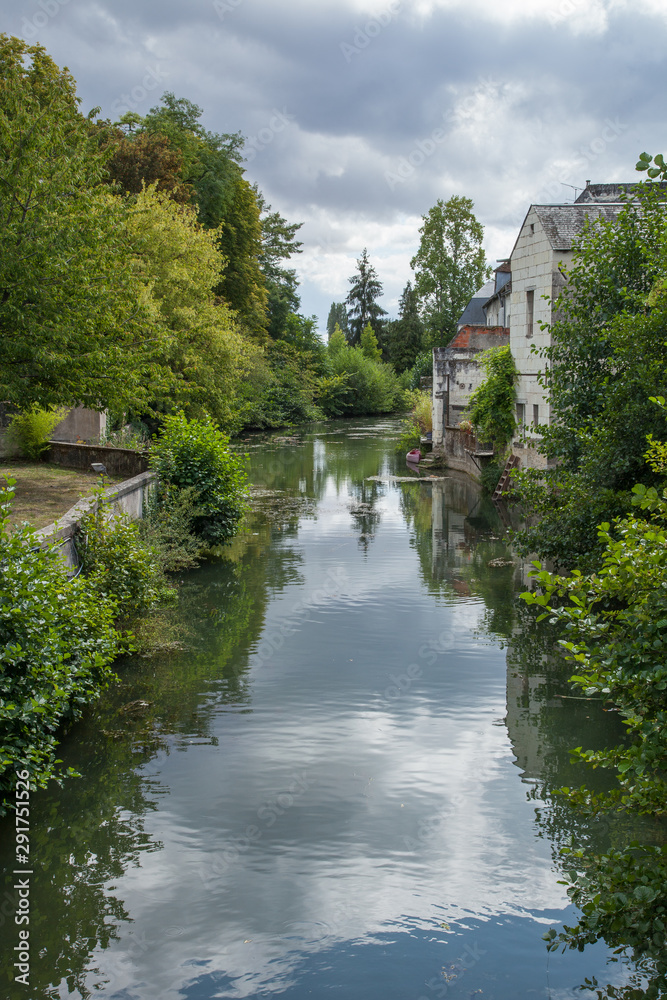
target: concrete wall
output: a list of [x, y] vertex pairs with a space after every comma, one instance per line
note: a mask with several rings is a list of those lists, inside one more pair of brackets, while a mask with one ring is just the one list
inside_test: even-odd
[[[511, 257], [512, 276], [510, 345], [519, 374], [516, 390], [516, 403], [523, 406], [525, 428], [537, 445], [538, 437], [529, 433], [537, 416], [537, 423], [551, 423], [550, 407], [545, 398], [537, 377], [546, 361], [533, 352], [533, 348], [540, 350], [550, 344], [550, 331], [541, 329], [541, 323], [551, 324], [552, 320], [551, 300], [559, 294], [565, 281], [559, 266], [569, 267], [572, 257], [571, 251], [555, 251], [533, 206], [527, 215]], [[545, 461], [530, 448], [523, 447], [520, 441], [514, 440], [513, 452], [521, 457], [522, 465], [541, 467]], [[528, 295], [531, 290], [534, 297], [533, 329], [531, 334], [528, 327]]]
[[[82, 516], [92, 505], [94, 501], [89, 497], [80, 501], [56, 522], [41, 529], [35, 533], [37, 539], [43, 546], [54, 544], [59, 547], [62, 558], [70, 569], [75, 570], [78, 566], [78, 558], [75, 541], [75, 535]], [[105, 491], [103, 502], [108, 506], [110, 515], [122, 512], [134, 520], [142, 518], [149, 493], [155, 482], [155, 475], [151, 472], [145, 472], [120, 484], [110, 487]]]
[[57, 441], [84, 442], [90, 444], [97, 444], [100, 440], [100, 436], [106, 433], [107, 420], [106, 413], [102, 413], [83, 407], [77, 407], [70, 410], [66, 416], [54, 429], [51, 435], [52, 440]]
[[138, 475], [148, 470], [148, 457], [145, 453], [141, 453], [130, 449], [114, 448], [64, 442], [51, 441], [49, 449], [45, 457], [49, 463], [68, 468], [89, 470], [92, 462], [104, 464], [109, 474], [131, 477]]

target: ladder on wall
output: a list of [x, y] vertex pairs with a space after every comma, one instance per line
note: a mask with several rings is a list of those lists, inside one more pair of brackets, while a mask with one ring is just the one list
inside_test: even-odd
[[508, 487], [511, 482], [511, 471], [519, 466], [520, 462], [519, 458], [514, 455], [510, 455], [506, 463], [498, 483], [491, 499], [495, 502], [503, 500], [504, 494], [508, 491]]

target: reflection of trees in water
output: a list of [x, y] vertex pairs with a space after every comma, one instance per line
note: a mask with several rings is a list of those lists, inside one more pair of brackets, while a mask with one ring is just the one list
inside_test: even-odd
[[477, 597], [482, 599], [486, 607], [484, 628], [494, 635], [507, 636], [511, 634], [515, 591], [513, 566], [489, 566], [493, 560], [509, 561], [511, 557], [506, 543], [501, 537], [502, 525], [491, 502], [481, 497], [473, 481], [453, 478], [441, 483], [406, 484], [402, 488], [401, 506], [407, 523], [412, 529], [412, 543], [418, 553], [423, 579], [430, 593], [449, 602], [460, 598]]
[[[178, 605], [168, 612], [185, 647], [151, 658], [135, 657], [118, 666], [121, 684], [107, 692], [63, 742], [61, 755], [66, 765], [75, 767], [84, 777], [68, 779], [61, 788], [34, 794], [31, 806], [31, 852], [36, 868], [32, 881], [30, 933], [34, 946], [31, 964], [31, 996], [59, 997], [56, 987], [63, 979], [71, 995], [91, 996], [83, 984], [90, 972], [90, 955], [119, 937], [119, 928], [132, 918], [111, 886], [131, 867], [140, 865], [143, 852], [160, 850], [162, 845], [145, 832], [145, 815], [156, 808], [156, 798], [168, 791], [138, 770], [157, 756], [185, 746], [192, 740], [215, 742], [212, 721], [221, 704], [250, 705], [248, 661], [264, 620], [268, 596], [299, 580], [299, 555], [271, 543], [277, 525], [262, 521], [251, 529], [257, 533], [237, 537], [223, 559], [188, 575], [181, 584]], [[12, 885], [14, 830], [9, 819], [0, 824], [0, 858], [8, 890]], [[13, 918], [5, 923], [1, 963], [7, 982], [12, 982], [15, 938]], [[11, 1000], [25, 997], [25, 989], [19, 985]]]
[[350, 502], [349, 507], [354, 528], [359, 534], [359, 545], [367, 553], [381, 520], [381, 513], [376, 507], [376, 502], [386, 494], [386, 487], [376, 482], [361, 481], [360, 483], [349, 484], [349, 493], [353, 499]]
[[[532, 609], [520, 605], [507, 657], [507, 721], [508, 732], [523, 778], [531, 784], [527, 797], [535, 803], [536, 823], [541, 835], [549, 839], [555, 864], [569, 883], [578, 877], [591, 875], [590, 860], [611, 849], [620, 850], [633, 841], [660, 844], [665, 842], [665, 828], [651, 821], [622, 814], [586, 813], [576, 808], [559, 790], [563, 788], [584, 788], [596, 793], [608, 791], [616, 782], [609, 772], [571, 761], [569, 751], [578, 746], [597, 749], [623, 742], [624, 728], [618, 714], [606, 710], [601, 701], [588, 699], [567, 683], [574, 666], [560, 653], [554, 628], [547, 622], [538, 623]], [[627, 1000], [654, 995], [660, 997], [667, 986], [650, 962], [641, 961], [631, 968], [628, 985], [624, 987], [598, 985], [593, 991], [598, 997], [621, 997]], [[618, 938], [606, 941], [609, 947], [617, 948], [623, 942]], [[603, 865], [600, 890], [605, 893]], [[650, 981], [658, 992], [651, 993]]]

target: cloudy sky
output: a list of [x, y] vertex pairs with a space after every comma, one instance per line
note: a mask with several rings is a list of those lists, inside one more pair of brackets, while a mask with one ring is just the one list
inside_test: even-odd
[[60, 65], [68, 65], [77, 81], [84, 111], [99, 105], [104, 116], [116, 118], [129, 109], [145, 114], [168, 89], [203, 106], [205, 126], [216, 131], [241, 131], [247, 138], [247, 176], [290, 221], [302, 221], [303, 254], [295, 260], [302, 282], [302, 309], [325, 324], [330, 302], [344, 299], [356, 260], [365, 245], [383, 283], [385, 307], [394, 315], [418, 242], [421, 217], [439, 199], [463, 194], [473, 199], [491, 262], [510, 253], [518, 228], [530, 203], [570, 201], [586, 181], [632, 180], [637, 153], [667, 151], [666, 119], [667, 0], [280, 0], [17, 0], [3, 11], [2, 30], [42, 43]]

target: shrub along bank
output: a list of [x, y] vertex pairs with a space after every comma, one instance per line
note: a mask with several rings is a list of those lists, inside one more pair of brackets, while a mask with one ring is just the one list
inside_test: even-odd
[[71, 581], [55, 547], [40, 548], [33, 528], [26, 524], [12, 531], [9, 522], [13, 490], [11, 481], [0, 495], [0, 814], [9, 809], [17, 771], [28, 771], [33, 787], [44, 787], [51, 778], [62, 776], [56, 756], [59, 737], [116, 677], [111, 666], [119, 654], [138, 648], [136, 635], [147, 617], [176, 596], [167, 573], [193, 565], [214, 545], [231, 538], [245, 510], [243, 459], [229, 453], [228, 439], [209, 422], [188, 421], [181, 415], [166, 420], [164, 431], [154, 447], [153, 465], [164, 478], [145, 522], [133, 522], [124, 516], [111, 516], [99, 499], [81, 521], [80, 545], [81, 573]]

